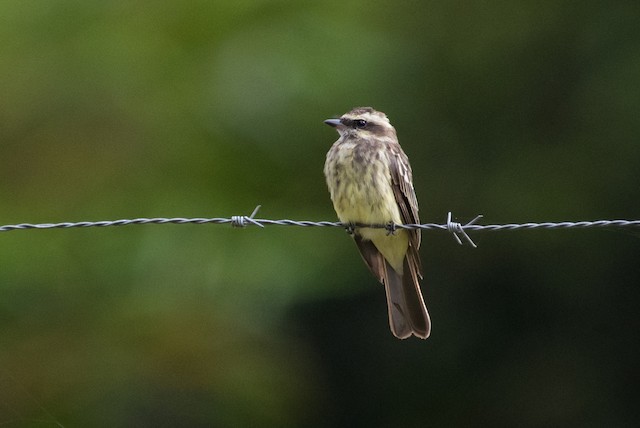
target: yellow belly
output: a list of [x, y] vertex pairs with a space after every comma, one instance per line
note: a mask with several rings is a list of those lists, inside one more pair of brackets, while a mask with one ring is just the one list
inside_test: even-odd
[[[376, 158], [370, 162], [353, 162], [353, 146], [344, 146], [337, 151], [337, 161], [332, 164], [326, 164], [325, 170], [334, 208], [341, 222], [348, 223], [385, 224], [392, 222], [396, 224], [402, 224], [399, 208], [395, 199], [387, 158]], [[408, 233], [401, 229], [391, 235], [384, 229], [360, 228], [356, 231], [366, 240], [371, 240], [385, 258], [398, 273], [402, 273], [403, 262], [408, 246]]]

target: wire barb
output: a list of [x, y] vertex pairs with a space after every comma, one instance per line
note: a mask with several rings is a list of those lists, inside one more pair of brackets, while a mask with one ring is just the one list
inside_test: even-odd
[[446, 229], [453, 235], [456, 240], [460, 245], [465, 245], [458, 234], [460, 234], [473, 248], [477, 248], [477, 246], [469, 236], [464, 229], [464, 228], [472, 225], [481, 218], [484, 216], [478, 215], [472, 220], [463, 226], [459, 223], [452, 221], [452, 213], [448, 212], [446, 224]]
[[247, 226], [247, 222], [260, 227], [264, 229], [264, 225], [253, 219], [261, 207], [261, 205], [257, 205], [250, 216], [231, 216], [231, 226], [236, 227], [243, 228]]

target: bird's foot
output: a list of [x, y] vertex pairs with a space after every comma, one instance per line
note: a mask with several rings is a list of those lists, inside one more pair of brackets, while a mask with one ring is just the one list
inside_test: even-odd
[[391, 235], [395, 235], [397, 228], [396, 224], [392, 222], [390, 222], [385, 225], [385, 228], [387, 232], [387, 236]]
[[352, 236], [355, 234], [355, 230], [356, 226], [355, 223], [347, 223], [345, 227], [346, 232], [350, 235]]

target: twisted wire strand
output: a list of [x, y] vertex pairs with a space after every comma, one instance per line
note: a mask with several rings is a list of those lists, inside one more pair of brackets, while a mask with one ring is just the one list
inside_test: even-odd
[[543, 222], [538, 223], [532, 222], [525, 223], [491, 224], [487, 225], [475, 224], [482, 216], [478, 216], [466, 224], [457, 223], [452, 221], [452, 213], [448, 213], [446, 223], [442, 224], [433, 223], [417, 224], [344, 224], [340, 222], [281, 219], [277, 220], [254, 218], [261, 206], [257, 206], [250, 216], [233, 216], [229, 218], [143, 218], [95, 221], [66, 222], [33, 224], [27, 223], [0, 226], [0, 232], [35, 229], [39, 229], [104, 227], [151, 224], [229, 224], [234, 227], [245, 227], [251, 225], [262, 227], [269, 225], [305, 227], [335, 227], [346, 228], [359, 227], [382, 228], [386, 229], [391, 233], [397, 229], [443, 230], [451, 233], [459, 244], [463, 244], [463, 240], [472, 246], [477, 247], [466, 232], [516, 230], [586, 228], [615, 228], [640, 227], [640, 220], [614, 220]]
[[[246, 216], [234, 216], [230, 218], [145, 218], [93, 221], [46, 223], [37, 224], [25, 223], [0, 226], [0, 232], [35, 229], [78, 228], [123, 226], [132, 225], [155, 224], [230, 224], [236, 227], [245, 227], [251, 224], [263, 227], [269, 225], [307, 227], [337, 227], [344, 228], [349, 226], [390, 229], [388, 228], [404, 229], [439, 230], [448, 231], [450, 228], [449, 224], [428, 223], [420, 224], [344, 224], [340, 222], [281, 219], [277, 220], [267, 219], [250, 219]], [[528, 229], [593, 228], [609, 228], [640, 227], [640, 220], [598, 220], [596, 221], [558, 222], [494, 224], [483, 225], [475, 224], [460, 225], [464, 231], [494, 231]]]
[[[338, 222], [324, 221], [301, 221], [286, 219], [279, 220], [263, 219], [254, 219], [247, 216], [233, 216], [230, 218], [142, 218], [96, 221], [65, 222], [53, 223], [42, 223], [38, 224], [24, 223], [0, 226], [0, 232], [6, 232], [20, 230], [37, 229], [76, 228], [102, 227], [153, 224], [230, 224], [235, 227], [245, 227], [249, 225], [255, 225], [261, 227], [268, 225], [312, 227], [345, 227], [342, 223]], [[372, 225], [369, 227], [378, 228], [386, 228], [388, 225]], [[402, 227], [407, 228], [404, 224]]]

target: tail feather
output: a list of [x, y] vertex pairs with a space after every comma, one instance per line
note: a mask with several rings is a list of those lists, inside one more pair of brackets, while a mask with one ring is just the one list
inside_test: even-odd
[[362, 237], [356, 234], [354, 239], [366, 264], [380, 282], [384, 284], [386, 292], [390, 327], [393, 334], [397, 337], [403, 339], [409, 337], [413, 334], [418, 337], [426, 339], [430, 333], [430, 320], [419, 285], [419, 280], [422, 276], [419, 256], [415, 247], [410, 246], [404, 259], [403, 274], [397, 273], [379, 251], [372, 241], [362, 239]]
[[430, 333], [430, 320], [419, 285], [417, 271], [405, 258], [404, 265], [404, 275], [398, 274], [385, 259], [384, 282], [386, 292], [390, 327], [393, 334], [400, 339], [409, 338], [412, 334], [420, 338], [426, 339]]

